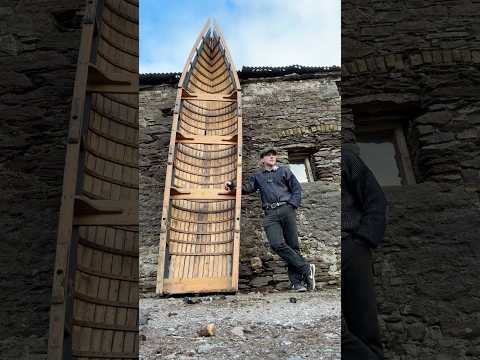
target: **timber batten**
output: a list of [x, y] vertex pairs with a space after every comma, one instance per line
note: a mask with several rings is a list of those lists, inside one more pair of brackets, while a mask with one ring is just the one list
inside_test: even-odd
[[138, 127], [138, 0], [88, 0], [86, 4], [72, 102], [57, 239], [56, 259], [52, 293], [48, 350], [48, 358], [52, 360], [69, 359], [123, 359], [138, 358]]
[[240, 83], [232, 60], [218, 24], [211, 28], [209, 20], [200, 33], [189, 55], [179, 81], [173, 117], [167, 167], [161, 223], [156, 290], [158, 294], [224, 292], [236, 292], [238, 288], [238, 269], [239, 265], [241, 186], [231, 192], [224, 190], [223, 185], [227, 180], [234, 180], [241, 185], [242, 128]]

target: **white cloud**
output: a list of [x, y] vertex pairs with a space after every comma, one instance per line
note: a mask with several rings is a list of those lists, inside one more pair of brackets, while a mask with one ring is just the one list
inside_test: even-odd
[[[327, 0], [233, 0], [234, 10], [223, 2], [218, 7], [214, 17], [219, 21], [237, 67], [248, 66], [276, 66], [297, 64], [311, 66], [340, 65], [340, 1]], [[160, 42], [154, 38], [153, 33], [147, 35], [141, 34], [142, 45], [149, 51], [150, 62], [140, 61], [140, 69], [141, 73], [152, 72], [176, 72], [182, 70], [183, 64], [204, 21], [200, 16], [195, 17], [194, 26], [184, 26], [192, 21], [185, 17], [181, 20], [183, 31], [168, 30], [173, 33], [164, 41]]]

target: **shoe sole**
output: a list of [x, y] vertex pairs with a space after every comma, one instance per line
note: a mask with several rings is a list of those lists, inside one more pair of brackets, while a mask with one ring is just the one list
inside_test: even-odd
[[299, 290], [291, 288], [289, 290], [292, 292], [305, 292], [308, 290], [305, 288], [301, 290]]
[[316, 287], [315, 280], [315, 266], [314, 264], [310, 264], [311, 276], [312, 283], [312, 287], [311, 291], [314, 291]]

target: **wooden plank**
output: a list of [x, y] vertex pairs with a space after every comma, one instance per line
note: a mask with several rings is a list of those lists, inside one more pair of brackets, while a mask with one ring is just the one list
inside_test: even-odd
[[171, 294], [180, 293], [186, 293], [190, 292], [194, 293], [199, 292], [203, 293], [206, 292], [221, 292], [223, 291], [228, 292], [232, 291], [232, 286], [231, 288], [232, 281], [230, 277], [224, 277], [222, 278], [204, 278], [182, 279], [177, 279], [173, 280], [167, 279], [164, 281], [165, 287], [165, 293]]
[[129, 213], [136, 212], [138, 208], [136, 205], [132, 206], [132, 202], [128, 200], [100, 200], [90, 199], [84, 196], [80, 195], [75, 195], [75, 214], [78, 215], [88, 214], [117, 213]]
[[74, 217], [73, 221], [73, 225], [138, 225], [138, 211], [129, 213], [113, 214], [103, 214], [83, 215]]
[[[83, 23], [73, 94], [68, 137], [68, 141], [62, 191], [62, 197], [59, 218], [54, 276], [52, 290], [52, 304], [50, 310], [50, 317], [48, 347], [48, 357], [52, 360], [59, 360], [63, 358], [64, 350], [64, 332], [66, 312], [66, 286], [70, 275], [67, 271], [68, 267], [68, 256], [71, 243], [74, 199], [80, 149], [79, 143], [85, 114], [84, 113], [85, 91], [87, 84], [88, 64], [90, 56], [94, 29], [93, 21]], [[85, 18], [91, 20], [95, 18], [96, 0], [86, 5]]]
[[134, 326], [130, 326], [111, 324], [103, 323], [88, 321], [74, 320], [74, 324], [87, 329], [94, 329], [92, 328], [98, 329], [117, 330], [129, 332], [138, 332], [138, 328]]
[[404, 176], [405, 182], [408, 186], [416, 183], [415, 177], [410, 157], [403, 130], [401, 126], [397, 126], [394, 130], [394, 137], [395, 145], [398, 151], [398, 155], [399, 157], [401, 170]]
[[88, 92], [131, 94], [138, 94], [139, 88], [139, 78], [133, 74], [128, 76], [116, 76], [108, 75], [95, 65], [90, 63], [88, 67], [88, 78], [86, 90]]
[[[240, 248], [240, 238], [241, 216], [241, 194], [242, 190], [241, 186], [237, 186], [235, 190], [236, 192], [235, 215], [235, 223], [232, 264], [232, 287], [238, 291], [239, 264]], [[242, 181], [242, 148], [243, 150], [242, 141], [242, 116], [238, 116], [238, 122], [237, 126], [238, 132], [237, 161], [237, 172], [236, 183], [241, 185]], [[242, 93], [238, 92], [238, 100], [237, 104], [240, 112], [241, 104], [241, 94]]]
[[177, 143], [186, 144], [215, 144], [222, 145], [237, 144], [237, 135], [232, 136], [210, 135], [187, 135], [177, 132]]
[[164, 200], [163, 198], [162, 216], [160, 224], [160, 236], [159, 253], [157, 263], [157, 273], [156, 294], [163, 294], [163, 284], [164, 276], [163, 278], [166, 252], [167, 234], [167, 221], [170, 204], [170, 190], [173, 174], [173, 162], [175, 150], [176, 136], [178, 125], [178, 118], [179, 98], [181, 95], [181, 91], [180, 87], [177, 91], [177, 104], [173, 118], [169, 150], [167, 161], [167, 168], [165, 181]]
[[189, 188], [190, 189], [181, 188], [171, 188], [171, 199], [197, 200], [207, 200], [211, 199], [216, 200], [226, 200], [234, 198], [235, 194], [234, 193], [228, 192], [221, 188], [214, 189]]
[[114, 353], [110, 352], [90, 351], [75, 351], [74, 350], [73, 355], [80, 358], [89, 358], [96, 359], [100, 358], [115, 359], [138, 359], [138, 354], [137, 352], [129, 353]]
[[206, 101], [211, 102], [209, 101], [222, 102], [232, 102], [230, 103], [236, 102], [236, 93], [222, 94], [215, 94], [204, 92], [188, 92], [184, 90], [181, 99], [184, 100]]

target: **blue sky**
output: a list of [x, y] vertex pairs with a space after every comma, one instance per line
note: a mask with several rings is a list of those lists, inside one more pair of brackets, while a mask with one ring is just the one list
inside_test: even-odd
[[340, 65], [340, 0], [140, 0], [140, 73], [159, 72], [180, 72], [197, 36], [209, 16], [219, 22], [237, 68], [244, 66], [278, 66], [295, 64], [313, 66], [323, 66]]

